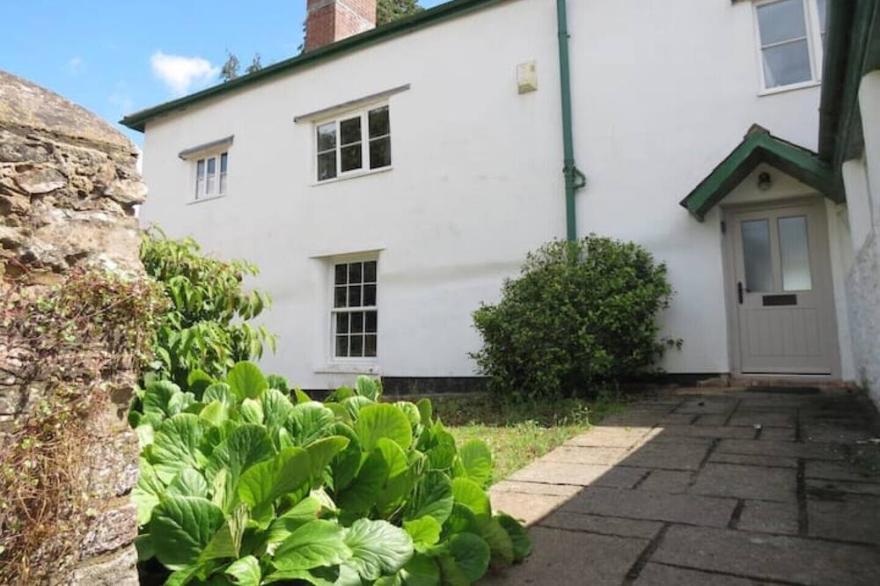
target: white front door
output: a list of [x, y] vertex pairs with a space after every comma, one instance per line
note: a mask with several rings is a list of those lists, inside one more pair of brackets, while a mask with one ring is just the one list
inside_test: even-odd
[[731, 213], [728, 234], [732, 237], [734, 260], [734, 299], [739, 348], [739, 370], [745, 374], [831, 374], [836, 368], [837, 348], [832, 286], [824, 210], [820, 201], [813, 205], [780, 205]]

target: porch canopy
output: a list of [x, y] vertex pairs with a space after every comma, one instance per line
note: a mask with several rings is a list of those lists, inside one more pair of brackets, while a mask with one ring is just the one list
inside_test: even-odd
[[749, 130], [740, 144], [692, 191], [679, 203], [701, 222], [708, 211], [725, 197], [761, 163], [766, 163], [810, 186], [836, 202], [843, 202], [845, 198], [843, 187], [833, 172], [831, 166], [819, 159], [817, 153], [776, 137], [759, 125], [755, 124]]

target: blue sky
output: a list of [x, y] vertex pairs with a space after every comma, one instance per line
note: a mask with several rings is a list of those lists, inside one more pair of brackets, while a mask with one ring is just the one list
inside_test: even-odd
[[[217, 70], [225, 60], [227, 50], [237, 55], [244, 67], [255, 53], [260, 53], [264, 65], [295, 55], [300, 44], [306, 0], [261, 0], [248, 2], [228, 0], [156, 0], [137, 2], [126, 0], [0, 0], [4, 22], [8, 23], [0, 37], [0, 68], [38, 83], [82, 105], [115, 124], [123, 115], [217, 83]], [[445, 0], [420, 0], [425, 8], [440, 4]], [[141, 143], [141, 135], [120, 127], [136, 142]]]

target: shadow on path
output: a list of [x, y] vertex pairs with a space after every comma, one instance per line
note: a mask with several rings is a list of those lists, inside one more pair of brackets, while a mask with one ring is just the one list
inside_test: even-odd
[[867, 440], [877, 435], [876, 412], [866, 397], [839, 389], [800, 394], [785, 389], [769, 392], [729, 389], [685, 389], [634, 404], [626, 412], [612, 416], [491, 488], [495, 508], [527, 521], [534, 544], [533, 554], [524, 564], [487, 577], [485, 584], [567, 585], [571, 584], [744, 586], [754, 584], [877, 586], [880, 582], [880, 448]]

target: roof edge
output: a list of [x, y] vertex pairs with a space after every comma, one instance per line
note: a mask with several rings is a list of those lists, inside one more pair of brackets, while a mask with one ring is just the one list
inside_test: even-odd
[[266, 79], [304, 67], [316, 64], [350, 52], [384, 42], [393, 38], [496, 4], [512, 0], [453, 0], [410, 16], [308, 52], [289, 58], [268, 66], [260, 70], [179, 98], [127, 115], [118, 122], [133, 130], [144, 132], [147, 121], [166, 113], [183, 108], [210, 98], [222, 95]]

